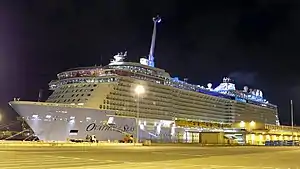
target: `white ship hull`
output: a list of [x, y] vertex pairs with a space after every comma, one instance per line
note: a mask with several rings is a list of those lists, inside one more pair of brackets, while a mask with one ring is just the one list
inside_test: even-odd
[[[66, 141], [69, 139], [85, 139], [87, 135], [95, 135], [98, 141], [111, 141], [124, 139], [125, 134], [131, 134], [136, 136], [135, 126], [135, 118], [129, 118], [113, 116], [113, 112], [103, 110], [87, 108], [81, 108], [77, 106], [62, 104], [58, 104], [38, 102], [12, 101], [9, 104], [27, 123], [34, 133], [40, 140], [49, 141]], [[159, 119], [155, 125], [143, 125], [148, 122], [142, 120], [140, 126], [139, 135], [140, 141], [147, 139], [162, 139], [167, 142], [171, 141], [173, 132], [173, 139], [174, 137], [175, 130], [171, 131], [171, 127], [165, 127], [158, 125]], [[109, 127], [106, 125], [110, 117], [113, 117], [114, 127]]]

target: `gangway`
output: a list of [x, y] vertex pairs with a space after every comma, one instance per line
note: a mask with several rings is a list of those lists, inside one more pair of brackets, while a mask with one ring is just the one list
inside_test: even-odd
[[132, 133], [129, 133], [117, 128], [113, 127], [115, 125], [111, 124], [106, 124], [106, 126], [116, 131], [126, 135], [132, 135]]
[[24, 139], [22, 140], [25, 141], [31, 137], [34, 136], [35, 138], [34, 137], [33, 141], [36, 140], [35, 134], [33, 133], [31, 134]]
[[20, 121], [14, 121], [8, 124], [0, 125], [0, 129], [8, 127], [18, 123], [20, 123]]
[[130, 137], [134, 134], [127, 132], [126, 132], [118, 128], [112, 127], [115, 125], [112, 123], [104, 123], [104, 125], [112, 129], [113, 130], [118, 132], [121, 133], [127, 137], [129, 136]]
[[24, 130], [15, 134], [4, 139], [5, 140], [7, 140], [19, 135], [27, 131], [31, 131], [27, 129], [25, 130]]

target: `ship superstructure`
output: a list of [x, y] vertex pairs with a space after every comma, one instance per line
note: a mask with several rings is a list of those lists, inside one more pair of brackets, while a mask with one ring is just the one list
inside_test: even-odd
[[261, 90], [256, 90], [246, 91], [248, 90], [239, 91], [235, 89], [235, 85], [231, 83], [229, 78], [224, 78], [222, 83], [214, 89], [209, 83], [207, 87], [190, 84], [177, 78], [171, 78], [169, 74], [163, 70], [139, 63], [128, 62], [124, 62], [125, 55], [118, 53], [108, 66], [100, 67], [92, 67], [72, 69], [58, 74], [58, 80], [50, 82], [50, 88], [55, 92], [48, 98], [47, 102], [59, 103], [76, 105], [115, 111], [116, 115], [136, 117], [136, 99], [133, 89], [138, 84], [145, 86], [147, 93], [143, 96], [140, 109], [140, 117], [146, 118], [170, 120], [179, 119], [195, 119], [205, 121], [211, 121], [227, 123], [231, 123], [244, 120], [250, 120], [272, 124], [276, 124], [277, 119], [276, 114], [277, 108], [263, 99]]
[[[158, 17], [153, 18], [154, 26], [149, 58], [141, 58], [139, 63], [133, 62], [126, 62], [125, 58], [128, 52], [116, 54], [108, 66], [99, 66], [75, 68], [62, 72], [57, 75], [57, 79], [50, 82], [49, 87], [53, 92], [46, 102], [37, 102], [15, 101], [9, 103], [26, 121], [41, 140], [65, 140], [71, 137], [81, 138], [90, 133], [96, 134], [98, 139], [103, 140], [108, 140], [120, 139], [123, 134], [117, 134], [116, 129], [134, 133], [136, 124], [135, 119], [139, 113], [138, 127], [141, 132], [141, 139], [157, 138], [162, 132], [169, 136], [168, 139], [172, 139], [176, 133], [186, 132], [181, 128], [176, 128], [174, 121], [179, 120], [210, 122], [229, 124], [242, 121], [252, 121], [269, 124], [279, 125], [276, 106], [269, 103], [263, 97], [262, 91], [258, 90], [250, 90], [246, 87], [240, 91], [235, 89], [234, 83], [228, 78], [224, 78], [222, 83], [214, 89], [210, 83], [206, 87], [199, 85], [190, 84], [185, 80], [179, 80], [179, 78], [172, 78], [165, 70], [154, 67], [154, 51], [156, 28], [156, 24], [162, 20]], [[145, 92], [138, 101], [134, 90], [137, 85], [141, 85], [145, 88]], [[115, 124], [113, 128], [103, 124], [109, 121]], [[137, 101], [139, 105], [137, 110]]]

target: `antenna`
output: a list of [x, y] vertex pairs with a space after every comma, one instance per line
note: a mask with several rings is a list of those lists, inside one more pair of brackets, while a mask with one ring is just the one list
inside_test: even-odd
[[243, 91], [247, 93], [249, 89], [248, 86], [244, 86]]
[[149, 61], [148, 65], [152, 67], [156, 66], [154, 64], [154, 51], [155, 47], [156, 35], [156, 27], [157, 23], [160, 23], [161, 22], [161, 18], [158, 16], [157, 16], [153, 18], [153, 22], [154, 24], [152, 36], [151, 45], [148, 59]]
[[38, 97], [38, 101], [39, 103], [42, 99], [43, 94], [43, 90], [41, 89], [40, 88]]

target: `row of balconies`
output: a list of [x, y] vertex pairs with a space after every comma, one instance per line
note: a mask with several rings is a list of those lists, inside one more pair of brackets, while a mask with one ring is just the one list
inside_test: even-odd
[[175, 102], [172, 104], [178, 107], [187, 107], [195, 109], [203, 109], [215, 111], [222, 111], [231, 110], [227, 107], [222, 108], [218, 107], [214, 107], [213, 105], [205, 105], [198, 103], [200, 104], [194, 104], [183, 102], [179, 103], [181, 102]]
[[[164, 95], [164, 97], [168, 99], [170, 101], [174, 102], [174, 104], [182, 104], [180, 103], [184, 102], [191, 105], [197, 105], [195, 104], [191, 104], [191, 100], [189, 99], [190, 100], [183, 99], [179, 97], [173, 97], [169, 95]], [[159, 96], [155, 97], [155, 96], [153, 97], [154, 94], [153, 93], [148, 93], [146, 97], [145, 96], [145, 100], [148, 99], [150, 99], [156, 101], [167, 101], [163, 99], [159, 99], [159, 98], [163, 98], [163, 96]], [[203, 100], [201, 101], [200, 101], [196, 104], [200, 104], [204, 106], [210, 106], [210, 109], [212, 105], [212, 102], [207, 102]], [[128, 93], [126, 92], [123, 93], [123, 91], [119, 91], [117, 92], [112, 92], [112, 94], [124, 96], [128, 95]], [[220, 107], [218, 108], [222, 109], [226, 108], [226, 105], [223, 106], [216, 103], [213, 103], [215, 106], [216, 107]], [[179, 101], [173, 100], [171, 100], [172, 99], [175, 98]], [[155, 94], [160, 95], [162, 94], [156, 93]], [[124, 94], [119, 94], [122, 93]], [[133, 96], [128, 96], [131, 97]], [[195, 102], [194, 100], [193, 102]]]
[[[189, 101], [194, 100], [205, 101], [209, 103], [215, 103], [224, 104], [228, 104], [229, 100], [227, 103], [226, 101], [228, 100], [222, 99], [217, 99], [210, 96], [198, 97], [200, 96], [198, 93], [197, 97], [192, 97], [188, 95], [189, 91], [184, 92], [186, 93], [180, 92], [179, 93], [179, 89], [167, 90], [167, 87], [166, 87], [162, 85], [151, 85], [154, 87], [152, 88], [150, 84], [149, 86], [147, 96], [150, 95], [161, 95], [157, 97], [164, 97], [168, 98], [171, 96], [169, 95], [174, 95], [174, 92], [178, 92], [178, 96], [177, 97], [185, 99]], [[121, 91], [122, 90], [127, 92], [126, 93], [130, 92], [130, 90], [126, 87], [122, 87]], [[176, 90], [178, 91], [173, 91]], [[161, 88], [163, 89], [160, 89]], [[159, 92], [156, 92], [157, 91]], [[207, 100], [208, 99], [210, 100]]]
[[[180, 117], [181, 115], [182, 114], [185, 118], [186, 114], [188, 117], [193, 116], [193, 115], [199, 119], [207, 118], [212, 119], [225, 119], [232, 118], [232, 116], [230, 114], [230, 113], [223, 112], [224, 113], [220, 114], [221, 112], [214, 112], [209, 110], [203, 111], [199, 111], [199, 109], [194, 109], [182, 108], [182, 110], [177, 107], [163, 107], [161, 110], [159, 106], [146, 105], [142, 103], [140, 105], [140, 112], [144, 112], [148, 114], [161, 114], [165, 112], [174, 112], [175, 117]], [[128, 107], [120, 106], [116, 105], [112, 106], [111, 104], [110, 108], [117, 110], [123, 111], [136, 112], [136, 105], [132, 105]], [[215, 113], [217, 114], [212, 114]]]
[[[142, 104], [138, 107], [145, 109], [147, 109], [157, 111], [166, 111], [170, 109], [169, 107], [158, 106], [146, 105]], [[119, 109], [129, 109], [127, 110], [132, 109], [133, 111], [137, 111], [136, 110], [137, 105], [135, 104], [129, 104], [125, 106], [124, 106], [120, 104], [110, 104], [111, 109], [112, 108]]]
[[[125, 102], [123, 101], [125, 100], [129, 100], [127, 101], [136, 102], [132, 99], [134, 98], [129, 97], [128, 99], [124, 96], [122, 97], [115, 97], [116, 100], [120, 100], [120, 104]], [[186, 102], [186, 105], [181, 105], [184, 107], [188, 106], [189, 107], [194, 107], [193, 111], [199, 108], [202, 108], [196, 104], [191, 104], [190, 102]], [[149, 102], [149, 97], [146, 98], [148, 99], [143, 99], [143, 102], [147, 102], [149, 104], [146, 106], [152, 106], [153, 102]], [[217, 112], [218, 111], [224, 111], [224, 109], [229, 108], [225, 106], [222, 108], [215, 108]], [[177, 103], [177, 102], [173, 100], [168, 99], [170, 100], [169, 101], [167, 104], [161, 105], [164, 106], [170, 106], [170, 101], [172, 102], [176, 102]], [[156, 97], [154, 97], [154, 100], [155, 101], [162, 101], [160, 100], [155, 100], [156, 99], [158, 98]], [[211, 109], [213, 107], [207, 107], [207, 109]], [[110, 96], [107, 98], [113, 98], [111, 99], [115, 98]], [[160, 102], [156, 104], [160, 104], [163, 102]], [[203, 105], [201, 102], [198, 104]], [[208, 106], [208, 104], [207, 104], [203, 106]], [[183, 102], [178, 102], [178, 103], [182, 103]], [[157, 105], [153, 107], [159, 106]], [[134, 104], [136, 104], [135, 102]], [[173, 104], [175, 103], [171, 103]], [[184, 109], [186, 109], [185, 107]]]
[[[222, 111], [220, 112], [212, 111], [208, 109], [191, 109], [184, 107], [175, 106], [171, 105], [172, 104], [162, 106], [158, 105], [151, 105], [143, 103], [140, 103], [140, 109], [142, 109], [154, 111], [163, 111], [180, 112], [186, 112], [197, 113], [194, 115], [196, 115], [200, 113], [210, 114], [208, 115], [219, 117], [230, 116], [230, 112]], [[115, 104], [111, 103], [110, 108], [114, 109], [113, 107], [117, 107], [115, 109], [117, 109], [124, 110], [129, 109], [133, 111], [136, 111], [136, 104], [128, 104], [125, 106], [124, 106], [120, 104]], [[201, 110], [203, 111], [198, 111]]]
[[215, 111], [207, 109], [203, 109], [199, 108], [195, 109], [196, 108], [190, 108], [178, 106], [174, 106], [176, 112], [184, 112], [188, 111], [191, 112], [199, 113], [203, 114], [202, 113], [206, 115], [217, 116], [225, 116], [230, 115], [230, 112], [228, 111]]
[[191, 107], [206, 107], [210, 109], [219, 110], [223, 110], [228, 108], [228, 106], [224, 105], [219, 105], [216, 103], [209, 103], [200, 101], [196, 102], [193, 103], [193, 102], [186, 100], [184, 100], [180, 98], [174, 97], [174, 100], [172, 100], [174, 104], [181, 105], [187, 105]]
[[[199, 117], [199, 115], [197, 115], [200, 107], [195, 107], [188, 111], [188, 109], [193, 106], [198, 105], [192, 102], [191, 104], [191, 98], [186, 96], [186, 94], [178, 94], [181, 96], [177, 97], [173, 97], [169, 90], [166, 91], [165, 89], [154, 88], [152, 93], [151, 85], [148, 90], [150, 91], [142, 101], [146, 103], [140, 103], [142, 107], [142, 104], [148, 104], [145, 106], [149, 108], [148, 109], [147, 113], [151, 112], [152, 111], [158, 111], [153, 108], [158, 107], [162, 107], [166, 106], [170, 107], [170, 100], [172, 105], [175, 102], [181, 104], [183, 103], [181, 102], [185, 102], [185, 104], [181, 105], [184, 112], [181, 112], [183, 113], [189, 111], [187, 116], [191, 116], [191, 112], [197, 112], [197, 113], [192, 113]], [[117, 89], [119, 89], [119, 86], [122, 91], [114, 92], [114, 94], [121, 95], [121, 98], [120, 96], [116, 96], [115, 100], [120, 100], [120, 103], [124, 102], [124, 99], [133, 103], [133, 104], [137, 102], [134, 101], [134, 97], [128, 95], [129, 91], [130, 84], [127, 84], [123, 83], [119, 85]], [[215, 108], [216, 111], [211, 111], [211, 112], [205, 111], [205, 118], [208, 118], [206, 114], [212, 114], [212, 112], [215, 112], [224, 111], [227, 107], [225, 104], [223, 107]], [[203, 100], [203, 98], [199, 99], [199, 97], [196, 97], [200, 105], [202, 102], [202, 105], [206, 107], [207, 106], [211, 106], [207, 103], [204, 103], [208, 100]], [[152, 99], [156, 101], [165, 101], [169, 101], [168, 104], [154, 105]], [[172, 97], [178, 99], [179, 97], [179, 101], [175, 101], [169, 98]], [[210, 100], [215, 104], [217, 104], [215, 99]], [[158, 100], [158, 98], [161, 98], [164, 97], [167, 99], [162, 99]], [[181, 113], [176, 113], [178, 117]], [[213, 107], [208, 107], [206, 108], [210, 109]], [[122, 107], [126, 104], [121, 104]], [[218, 117], [221, 115], [215, 115]], [[184, 113], [183, 116], [186, 116]], [[154, 85], [152, 86], [156, 86], [158, 85]], [[186, 99], [181, 99], [184, 98]]]
[[235, 107], [243, 109], [255, 110], [258, 109], [265, 110], [269, 110], [274, 111], [274, 109], [270, 109], [270, 108], [263, 107], [251, 104], [243, 103], [243, 105], [242, 105], [237, 102], [238, 103], [233, 104], [235, 105]]
[[[139, 113], [139, 117], [142, 118], [161, 119], [170, 120], [176, 118], [174, 117], [181, 119], [195, 119], [207, 121], [224, 122], [232, 122], [234, 121], [234, 117], [228, 117], [220, 118], [208, 117], [196, 115], [192, 115], [191, 113], [185, 114], [181, 114], [169, 112], [156, 112], [156, 113], [148, 111], [140, 110]], [[116, 112], [116, 115], [123, 116], [127, 116], [136, 117], [136, 112], [130, 112], [122, 110]]]
[[[232, 100], [231, 100], [220, 98], [216, 98], [212, 96], [201, 94], [196, 92], [186, 91], [179, 89], [175, 89], [171, 87], [169, 88], [172, 90], [168, 90], [172, 92], [172, 93], [177, 92], [181, 94], [179, 94], [180, 96], [178, 97], [189, 99], [189, 100], [194, 99], [198, 100], [200, 95], [202, 95], [203, 96], [199, 98], [205, 98], [211, 100], [215, 103], [224, 103], [222, 102], [230, 103], [234, 103], [236, 104], [240, 103]], [[152, 86], [156, 88], [155, 89], [154, 91], [159, 90], [159, 88], [162, 88], [162, 86], [164, 87], [164, 89], [168, 88], [168, 86], [161, 85], [156, 84], [152, 84], [148, 86]], [[244, 105], [241, 107], [250, 106], [242, 103], [239, 104]], [[165, 91], [160, 91], [160, 93], [163, 93]], [[265, 108], [263, 107], [257, 106], [259, 107], [263, 109]], [[167, 93], [168, 95], [171, 93]], [[252, 106], [256, 106], [258, 105], [254, 105]], [[265, 109], [267, 109], [266, 107]], [[175, 90], [177, 91], [174, 91]]]
[[[197, 118], [202, 118], [200, 119], [205, 118], [210, 118], [206, 116], [207, 117], [199, 117], [201, 116], [197, 115], [198, 113], [199, 112], [195, 113], [192, 112], [199, 111], [198, 109], [194, 109], [193, 111], [188, 111], [185, 107], [184, 109], [183, 107], [183, 112], [187, 112], [187, 110], [189, 115], [187, 116], [190, 117], [191, 117], [191, 114], [195, 114]], [[149, 108], [150, 111], [154, 111], [153, 108], [156, 107], [157, 107], [157, 105], [152, 108]], [[179, 114], [182, 114], [178, 112], [177, 114], [176, 112], [177, 116], [182, 116]], [[210, 114], [213, 112], [207, 112], [204, 114]], [[152, 107], [151, 105], [146, 105], [147, 107], [151, 106]], [[223, 117], [217, 116], [218, 118], [222, 118]], [[137, 110], [132, 109], [133, 112]], [[146, 100], [145, 98], [144, 100]], [[185, 116], [184, 114], [183, 116]], [[214, 117], [213, 119], [215, 119]]]
[[[164, 120], [172, 120], [173, 118], [174, 117], [163, 115], [165, 114], [153, 114], [141, 112], [139, 114], [140, 119], [141, 118], [155, 119]], [[137, 116], [136, 112], [132, 113], [134, 112], [122, 111], [117, 111], [115, 114], [119, 116], [124, 116], [135, 117]]]
[[[126, 95], [118, 95], [118, 93], [112, 93], [112, 94], [107, 96], [108, 99], [115, 100], [119, 100], [121, 102], [127, 101], [130, 102], [136, 102], [136, 98], [128, 96], [129, 95], [124, 96]], [[170, 102], [170, 99], [168, 99], [157, 97], [147, 97], [145, 98], [140, 99], [140, 101], [150, 102], [148, 103], [152, 104], [154, 102]]]
[[236, 106], [238, 105], [234, 104], [232, 105], [232, 109], [243, 111], [247, 111], [256, 112], [256, 111], [261, 112], [267, 112], [265, 113], [270, 112], [276, 113], [278, 111], [273, 109], [268, 109], [260, 107], [256, 107], [255, 105], [255, 107], [249, 104], [244, 106], [245, 107]]
[[[206, 105], [201, 107], [201, 103], [200, 105], [187, 103], [178, 105], [174, 104], [174, 100], [169, 100], [169, 102], [161, 102], [161, 100], [149, 100], [149, 98], [145, 99], [142, 99], [140, 102], [141, 105], [146, 104], [146, 106], [152, 109], [159, 106], [171, 107], [174, 106], [178, 107], [180, 110], [180, 107], [184, 107], [182, 108], [185, 109], [189, 108], [193, 110], [194, 111], [199, 109], [208, 110], [208, 111], [211, 110], [211, 107], [207, 107]], [[132, 106], [136, 105], [136, 101], [135, 100], [122, 97], [116, 97], [115, 100], [112, 100], [109, 102], [112, 104], [121, 105], [119, 106], [132, 105]], [[221, 109], [222, 108], [214, 108], [216, 112], [217, 111], [224, 111], [225, 108]], [[129, 102], [129, 104], [123, 101], [125, 100]], [[212, 113], [215, 111], [209, 111]], [[114, 97], [110, 97], [108, 98], [112, 98]], [[116, 100], [120, 100], [118, 101], [114, 101]], [[155, 102], [156, 101], [158, 102]]]

